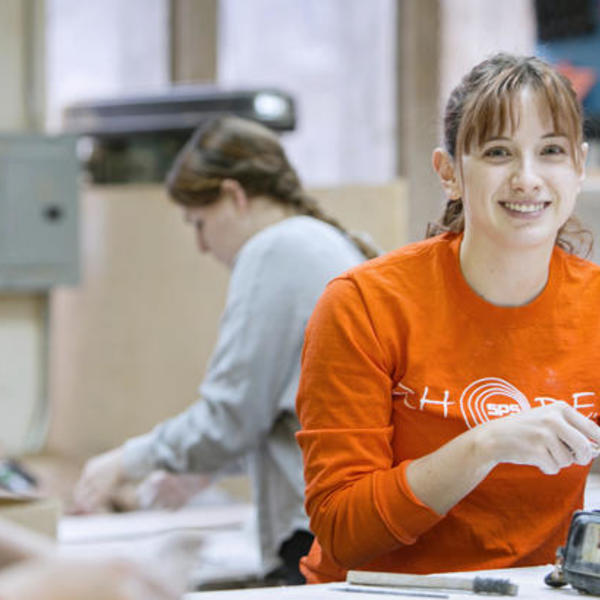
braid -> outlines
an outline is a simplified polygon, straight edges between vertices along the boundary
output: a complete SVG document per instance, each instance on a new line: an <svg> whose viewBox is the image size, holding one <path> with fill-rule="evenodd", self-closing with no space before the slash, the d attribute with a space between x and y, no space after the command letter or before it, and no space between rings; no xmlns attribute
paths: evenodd
<svg viewBox="0 0 600 600"><path fill-rule="evenodd" d="M352 241L367 259L375 258L381 254L381 250L370 240L362 237L360 233L350 232L336 219L325 212L314 198L310 197L304 192L298 175L287 159L283 151L275 152L270 148L270 152L255 156L240 163L237 178L249 193L260 195L266 195L279 204L290 206L296 213L314 218L333 226ZM258 171L264 175L260 179L255 176Z"/></svg>
<svg viewBox="0 0 600 600"><path fill-rule="evenodd" d="M567 252L573 254L580 256L584 258L589 258L592 254L594 242L593 234L588 229L584 227L580 220L574 215L572 215L560 229L557 235L556 245Z"/></svg>
<svg viewBox="0 0 600 600"><path fill-rule="evenodd" d="M456 199L449 199L446 203L442 217L438 221L428 223L426 231L426 238L432 237L447 232L459 233L463 231L464 227L464 219L462 198Z"/></svg>

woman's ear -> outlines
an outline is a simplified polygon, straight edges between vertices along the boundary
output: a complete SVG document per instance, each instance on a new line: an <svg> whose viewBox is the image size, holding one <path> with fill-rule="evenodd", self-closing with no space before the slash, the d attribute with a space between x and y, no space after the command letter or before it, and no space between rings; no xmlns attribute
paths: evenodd
<svg viewBox="0 0 600 600"><path fill-rule="evenodd" d="M236 208L242 212L246 210L249 204L249 199L243 187L236 179L226 178L221 181L220 189L222 194L229 196L233 201Z"/></svg>
<svg viewBox="0 0 600 600"><path fill-rule="evenodd" d="M441 184L446 194L449 199L459 199L462 195L455 169L453 160L447 151L438 147L433 151L432 160L433 168L439 176Z"/></svg>

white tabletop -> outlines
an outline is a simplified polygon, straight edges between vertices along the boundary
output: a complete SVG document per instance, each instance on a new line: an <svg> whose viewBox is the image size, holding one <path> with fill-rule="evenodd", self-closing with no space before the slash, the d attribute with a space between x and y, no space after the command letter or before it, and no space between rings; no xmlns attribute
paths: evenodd
<svg viewBox="0 0 600 600"><path fill-rule="evenodd" d="M374 593L345 591L348 586L342 583L332 583L330 584L310 585L290 587L256 588L224 591L187 593L184 597L185 600L315 600L374 600L381 599L383 594L376 593L377 588L372 589ZM535 567L474 572L459 574L455 573L450 575L471 577L480 576L507 579L519 585L519 593L517 597L521 600L568 599L580 595L568 586L559 590L550 588L543 583L544 576L552 569L551 565ZM412 598L426 598L445 597L455 600L480 598L502 598L498 596L483 595L477 596L469 592L434 590L421 590L402 588L395 591L412 594ZM384 594L389 600L411 598L411 595L400 595ZM391 588L384 588L391 591Z"/></svg>
<svg viewBox="0 0 600 600"><path fill-rule="evenodd" d="M165 582L180 582L182 591L185 587L192 589L208 583L231 583L242 582L257 575L260 570L260 561L253 506L245 503L234 503L218 506L203 506L186 508L175 511L144 511L116 514L107 514L63 517L59 522L59 553L65 557L92 558L121 557L133 561Z"/></svg>
<svg viewBox="0 0 600 600"><path fill-rule="evenodd" d="M346 587L343 582L331 584L313 585L289 587L255 588L222 591L189 593L184 596L185 600L272 600L276 598L283 600L372 600L382 600L382 594L362 592L340 591L341 587ZM544 576L552 569L551 565L535 567L475 572L461 574L470 577L481 576L508 579L519 585L519 600L541 600L548 599L559 600L582 596L569 586L556 590L544 585ZM590 473L586 488L584 505L586 509L600 508L600 473ZM473 593L445 592L451 600L470 599L478 598ZM383 596L389 600L406 598L410 600L411 596L387 595ZM432 598L434 593L445 593L440 591L428 590ZM482 595L481 598L502 598L497 596ZM412 595L413 598L427 598L427 596Z"/></svg>

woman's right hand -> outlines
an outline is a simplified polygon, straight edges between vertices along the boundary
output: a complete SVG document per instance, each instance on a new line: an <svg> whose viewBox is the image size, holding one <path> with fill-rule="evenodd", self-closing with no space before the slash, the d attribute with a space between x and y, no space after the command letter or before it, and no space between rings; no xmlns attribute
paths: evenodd
<svg viewBox="0 0 600 600"><path fill-rule="evenodd" d="M593 459L600 444L600 427L563 401L550 404L486 422L458 436L428 455L413 460L408 466L406 472L407 481L414 494L424 503L441 515L446 513L481 482L495 466L504 463L535 466L546 474L555 474L563 468L575 464L587 464Z"/></svg>
<svg viewBox="0 0 600 600"><path fill-rule="evenodd" d="M587 464L595 457L600 446L600 427L563 401L554 403L490 421L479 427L478 437L480 446L494 464L507 463L536 466L545 474L556 474L563 468L576 464L582 465Z"/></svg>
<svg viewBox="0 0 600 600"><path fill-rule="evenodd" d="M119 447L92 458L85 465L79 480L75 487L73 496L74 504L74 512L85 513L97 512L109 510L111 498L119 485L124 482L125 478L122 465L123 455L123 448Z"/></svg>

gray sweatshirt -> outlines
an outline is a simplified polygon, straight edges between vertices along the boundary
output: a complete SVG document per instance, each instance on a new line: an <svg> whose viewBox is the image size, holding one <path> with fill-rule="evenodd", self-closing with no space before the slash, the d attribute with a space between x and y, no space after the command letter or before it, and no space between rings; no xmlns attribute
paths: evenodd
<svg viewBox="0 0 600 600"><path fill-rule="evenodd" d="M310 217L299 216L286 219L261 231L244 244L235 259L216 345L204 380L199 389L200 399L183 413L157 426L150 433L126 441L124 457L126 471L133 478L141 478L158 468L179 472L215 473L243 456L247 458L257 510L262 562L265 573L279 566L278 548L297 529L308 529L308 521L303 506L304 487L302 457L294 436L300 425L294 412L305 326L316 302L329 280L363 260L364 256L349 239L333 227Z"/></svg>

